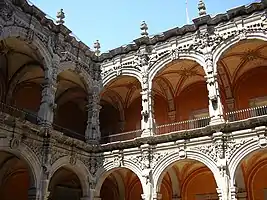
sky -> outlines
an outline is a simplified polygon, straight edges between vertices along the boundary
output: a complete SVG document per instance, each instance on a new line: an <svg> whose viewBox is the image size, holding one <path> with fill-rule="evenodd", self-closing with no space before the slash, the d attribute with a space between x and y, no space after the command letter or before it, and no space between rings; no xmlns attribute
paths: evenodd
<svg viewBox="0 0 267 200"><path fill-rule="evenodd" d="M147 22L149 35L155 35L175 27L181 27L186 24L186 0L73 0L31 0L29 1L39 8L50 17L55 18L58 11L62 8L65 13L65 24L73 33L77 38L93 49L93 43L98 39L101 45L101 51L104 52L130 43L135 39L140 38L140 25L143 20ZM207 13L213 16L220 13L224 13L231 8L251 3L258 0L204 0L207 9ZM197 8L198 0L188 0L188 9L190 21L198 16L198 10Z"/></svg>

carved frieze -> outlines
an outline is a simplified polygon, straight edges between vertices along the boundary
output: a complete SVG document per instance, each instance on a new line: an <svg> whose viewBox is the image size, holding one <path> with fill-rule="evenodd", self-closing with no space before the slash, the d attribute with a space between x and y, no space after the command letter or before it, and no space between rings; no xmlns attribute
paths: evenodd
<svg viewBox="0 0 267 200"><path fill-rule="evenodd" d="M207 144L205 145L200 145L192 148L192 150L203 153L204 154L207 156L208 156L213 160L216 162L217 162L217 154L214 144Z"/></svg>
<svg viewBox="0 0 267 200"><path fill-rule="evenodd" d="M197 31L192 45L189 48L189 50L194 50L196 51L204 54L208 52L211 52L218 44L222 42L223 38L214 30L210 28L209 28L205 30L201 30Z"/></svg>
<svg viewBox="0 0 267 200"><path fill-rule="evenodd" d="M59 159L63 157L68 155L70 153L66 151L61 149L62 148L58 148L54 146L53 148L52 146L51 155L50 164L52 165L54 163Z"/></svg>
<svg viewBox="0 0 267 200"><path fill-rule="evenodd" d="M233 139L230 138L227 142L227 146L225 154L226 156L226 158L230 159L235 152L239 151L243 146L244 145L249 142L253 140L253 138L244 138L239 140Z"/></svg>
<svg viewBox="0 0 267 200"><path fill-rule="evenodd" d="M6 3L5 1L1 1L0 4L0 17L5 21L9 21L12 17L14 13L14 12L11 6Z"/></svg>
<svg viewBox="0 0 267 200"><path fill-rule="evenodd" d="M23 143L27 145L34 153L39 160L41 164L42 161L43 151L43 143L35 140L31 138L26 138L28 139L23 140Z"/></svg>

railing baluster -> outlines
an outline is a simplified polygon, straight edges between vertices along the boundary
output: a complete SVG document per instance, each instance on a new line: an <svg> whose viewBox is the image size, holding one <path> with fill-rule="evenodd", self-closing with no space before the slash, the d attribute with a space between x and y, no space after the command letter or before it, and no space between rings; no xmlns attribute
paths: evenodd
<svg viewBox="0 0 267 200"><path fill-rule="evenodd" d="M229 112L225 114L226 118L227 121L231 122L243 120L251 118L260 116L267 115L267 105L263 106L256 107L250 108L248 108L240 110Z"/></svg>

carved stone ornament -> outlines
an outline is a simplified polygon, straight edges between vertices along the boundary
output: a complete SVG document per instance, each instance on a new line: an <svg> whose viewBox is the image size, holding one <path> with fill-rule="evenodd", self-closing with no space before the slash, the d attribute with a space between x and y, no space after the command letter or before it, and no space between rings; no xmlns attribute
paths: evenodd
<svg viewBox="0 0 267 200"><path fill-rule="evenodd" d="M9 5L4 1L5 2L0 2L0 18L1 16L4 21L8 21L12 18L13 14L13 11L11 6Z"/></svg>
<svg viewBox="0 0 267 200"><path fill-rule="evenodd" d="M71 165L75 165L77 161L77 158L74 154L70 156L69 162Z"/></svg>
<svg viewBox="0 0 267 200"><path fill-rule="evenodd" d="M237 140L232 139L227 141L227 146L225 154L226 158L230 159L233 154L237 151L239 151L240 148L248 142L254 139L252 138L243 138L245 139Z"/></svg>
<svg viewBox="0 0 267 200"><path fill-rule="evenodd" d="M118 152L114 157L113 162L113 164L115 168L120 167L124 166L123 165L123 153L122 152Z"/></svg>
<svg viewBox="0 0 267 200"><path fill-rule="evenodd" d="M192 148L192 150L193 150L201 152L207 156L208 156L216 162L217 162L217 154L215 148L216 147L212 144L207 144L209 145L203 145Z"/></svg>
<svg viewBox="0 0 267 200"><path fill-rule="evenodd" d="M19 138L15 137L13 137L13 138L10 142L10 147L11 149L15 149L19 148L20 144L20 142L21 142Z"/></svg>
<svg viewBox="0 0 267 200"><path fill-rule="evenodd" d="M155 152L157 153L153 153L152 158L151 164L151 168L154 169L157 163L160 161L165 159L165 157L174 152L167 152L161 153Z"/></svg>
<svg viewBox="0 0 267 200"><path fill-rule="evenodd" d="M98 167L97 169L98 165L97 167L97 161L96 157L91 157L90 160L90 164L89 169L91 174L94 175L96 174Z"/></svg>
<svg viewBox="0 0 267 200"><path fill-rule="evenodd" d="M217 33L213 30L205 30L203 31L199 31L197 32L193 43L189 48L189 50L192 49L199 52L203 53L210 52L220 43L222 42L223 38Z"/></svg>
<svg viewBox="0 0 267 200"><path fill-rule="evenodd" d="M52 150L50 162L51 165L57 160L62 157L66 156L67 154L67 153L60 149L55 147L52 147Z"/></svg>
<svg viewBox="0 0 267 200"><path fill-rule="evenodd" d="M41 161L43 154L43 146L42 142L38 142L34 140L29 138L30 139L23 140L23 143L27 145L35 154L37 158Z"/></svg>

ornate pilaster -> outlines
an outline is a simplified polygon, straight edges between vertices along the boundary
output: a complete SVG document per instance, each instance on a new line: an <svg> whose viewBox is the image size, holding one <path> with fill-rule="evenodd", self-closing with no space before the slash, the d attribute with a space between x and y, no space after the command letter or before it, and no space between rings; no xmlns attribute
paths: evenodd
<svg viewBox="0 0 267 200"><path fill-rule="evenodd" d="M94 80L93 86L92 93L88 98L88 116L87 127L85 135L87 143L91 143L96 144L100 139L101 135L100 130L99 115L101 107L100 104L100 90L99 81Z"/></svg>
<svg viewBox="0 0 267 200"><path fill-rule="evenodd" d="M45 72L45 79L43 84L42 97L42 98L40 106L38 113L39 121L40 124L46 127L51 127L53 122L54 116L54 112L56 108L55 99L56 92L57 88L57 74L60 61L59 56L55 55L54 56L51 65Z"/></svg>
<svg viewBox="0 0 267 200"><path fill-rule="evenodd" d="M135 64L140 68L141 74L142 83L141 84L142 89L141 93L142 99L142 109L141 113L142 117L141 125L142 133L142 137L145 137L154 135L155 131L155 123L153 107L152 89L152 85L149 80L148 73L149 66L154 62L152 50L145 46L141 48L137 55L137 57L135 60Z"/></svg>
<svg viewBox="0 0 267 200"><path fill-rule="evenodd" d="M50 160L51 162L51 157L52 151L51 146L52 148L52 143L50 135L50 129L45 127L43 127L41 131L41 135L43 136L42 157L41 179L41 184L40 191L39 200L48 200L50 193L48 190L49 182L49 177L51 165Z"/></svg>
<svg viewBox="0 0 267 200"><path fill-rule="evenodd" d="M219 87L217 78L217 74L214 73L213 68L212 53L211 55L210 53L205 56L205 59L207 67L207 75L206 77L207 87L209 95L209 111L211 119L211 124L221 123L224 122L223 115L223 108L220 97L219 91Z"/></svg>
<svg viewBox="0 0 267 200"><path fill-rule="evenodd" d="M227 143L225 135L221 132L218 132L213 134L213 141L215 148L216 154L217 166L219 170L220 174L220 181L218 185L217 192L220 200L227 200L229 199L231 195L230 178L227 160L226 153Z"/></svg>
<svg viewBox="0 0 267 200"><path fill-rule="evenodd" d="M198 52L202 53L204 55L205 63L205 67L207 87L209 95L209 111L211 119L211 124L214 124L224 122L223 115L223 109L220 97L219 91L219 87L217 77L217 75L214 70L215 68L216 63L215 62L214 64L212 51L222 40L221 36L218 35L215 31L211 29L211 30L205 27L200 27L200 29L196 34L195 40L193 44L191 45L190 50L193 49Z"/></svg>
<svg viewBox="0 0 267 200"><path fill-rule="evenodd" d="M142 199L145 200L151 200L153 196L152 195L153 188L152 179L151 159L151 153L152 149L151 149L150 145L146 144L139 147L141 148L142 156L141 164L142 168L142 176L145 180L144 192L142 195Z"/></svg>

